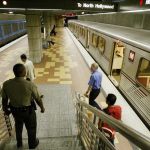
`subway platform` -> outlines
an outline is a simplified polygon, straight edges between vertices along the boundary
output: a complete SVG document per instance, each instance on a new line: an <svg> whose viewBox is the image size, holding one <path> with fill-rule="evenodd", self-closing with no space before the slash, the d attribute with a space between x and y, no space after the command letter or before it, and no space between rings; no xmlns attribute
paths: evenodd
<svg viewBox="0 0 150 150"><path fill-rule="evenodd" d="M76 113L73 100L74 92L77 91L83 94L86 90L88 85L87 84L90 76L90 72L89 67L87 63L83 58L79 50L79 48L71 37L69 31L65 28L57 28L57 35L53 37L55 44L47 49L43 49L43 57L42 62L38 64L34 64L35 68L36 77L35 82L39 88L40 91L44 96L43 100L45 108L46 109L44 114L41 114L39 110L37 110L37 125L38 123L37 132L37 137L39 137L40 143L36 150L54 150L58 149L65 150L71 150L71 147L76 144L75 141L78 142L78 131L76 121ZM27 36L24 36L20 41L7 48L1 52L0 59L0 74L3 74L0 78L0 85L4 81L13 77L12 68L14 64L20 62L20 54L24 53L28 54L28 43ZM126 139L118 133L116 134L115 144L118 149L125 150L133 150L134 148L127 139ZM5 150L13 150L17 149L16 146L15 135L9 139L3 148ZM105 98L102 91L97 99L97 101L102 108L106 107ZM24 145L23 150L28 150L27 139L27 134L25 129L23 132L23 139ZM78 150L83 148L80 145L75 148Z"/></svg>

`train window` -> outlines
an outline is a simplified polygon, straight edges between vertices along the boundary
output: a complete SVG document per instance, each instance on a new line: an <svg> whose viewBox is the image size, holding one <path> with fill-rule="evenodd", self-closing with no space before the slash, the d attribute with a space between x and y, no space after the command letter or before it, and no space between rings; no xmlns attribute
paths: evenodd
<svg viewBox="0 0 150 150"><path fill-rule="evenodd" d="M92 34L92 45L95 47L97 47L97 43L98 37L96 34Z"/></svg>
<svg viewBox="0 0 150 150"><path fill-rule="evenodd" d="M19 29L22 30L23 28L23 23L20 23L19 25Z"/></svg>
<svg viewBox="0 0 150 150"><path fill-rule="evenodd" d="M12 23L13 32L17 32L18 30L18 24L14 23L13 25Z"/></svg>
<svg viewBox="0 0 150 150"><path fill-rule="evenodd" d="M44 33L44 27L41 27L41 33Z"/></svg>
<svg viewBox="0 0 150 150"><path fill-rule="evenodd" d="M11 29L10 24L5 24L4 26L3 24L4 35L7 35L11 33Z"/></svg>
<svg viewBox="0 0 150 150"><path fill-rule="evenodd" d="M2 31L2 27L0 25L0 38L3 37Z"/></svg>
<svg viewBox="0 0 150 150"><path fill-rule="evenodd" d="M82 32L82 36L85 37L85 29L83 29Z"/></svg>
<svg viewBox="0 0 150 150"><path fill-rule="evenodd" d="M105 39L99 36L98 39L98 48L101 53L103 53L105 49L105 45L106 41Z"/></svg>
<svg viewBox="0 0 150 150"><path fill-rule="evenodd" d="M150 61L144 58L141 58L139 65L139 67L137 75L137 81L141 84L148 90L150 91Z"/></svg>
<svg viewBox="0 0 150 150"><path fill-rule="evenodd" d="M82 30L81 32L81 27L79 27L80 36L81 34Z"/></svg>

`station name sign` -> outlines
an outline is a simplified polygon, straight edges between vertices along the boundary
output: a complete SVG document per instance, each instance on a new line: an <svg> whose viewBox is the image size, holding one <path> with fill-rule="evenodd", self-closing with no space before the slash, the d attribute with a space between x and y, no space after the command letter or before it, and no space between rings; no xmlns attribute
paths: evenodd
<svg viewBox="0 0 150 150"><path fill-rule="evenodd" d="M106 9L114 9L115 6L113 5L102 4L94 3L77 3L77 7L80 8L89 8L94 9L92 8L97 9L103 9L101 10Z"/></svg>

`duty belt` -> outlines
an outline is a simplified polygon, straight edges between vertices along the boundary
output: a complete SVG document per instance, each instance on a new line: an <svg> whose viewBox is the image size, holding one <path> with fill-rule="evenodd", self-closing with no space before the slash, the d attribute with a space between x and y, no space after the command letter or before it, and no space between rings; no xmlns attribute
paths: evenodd
<svg viewBox="0 0 150 150"><path fill-rule="evenodd" d="M20 112L18 111L23 112L29 110L31 110L32 107L30 106L16 107L11 106L10 109L11 107L11 111L16 111Z"/></svg>

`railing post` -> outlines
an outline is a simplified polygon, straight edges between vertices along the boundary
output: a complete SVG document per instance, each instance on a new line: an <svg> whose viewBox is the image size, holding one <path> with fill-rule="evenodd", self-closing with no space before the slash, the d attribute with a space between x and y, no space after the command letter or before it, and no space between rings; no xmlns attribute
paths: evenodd
<svg viewBox="0 0 150 150"><path fill-rule="evenodd" d="M8 116L4 114L5 121L7 126L7 131L8 129L9 136L11 136L12 127L9 116Z"/></svg>

